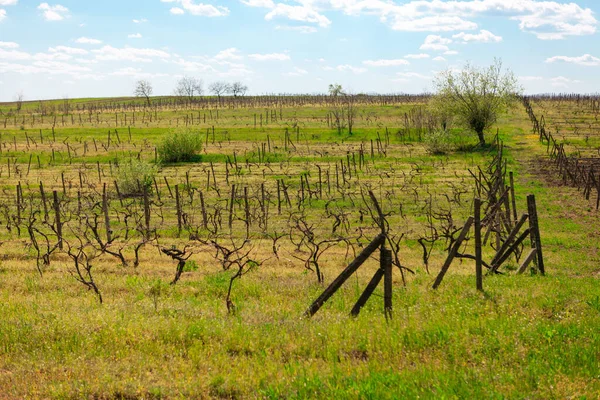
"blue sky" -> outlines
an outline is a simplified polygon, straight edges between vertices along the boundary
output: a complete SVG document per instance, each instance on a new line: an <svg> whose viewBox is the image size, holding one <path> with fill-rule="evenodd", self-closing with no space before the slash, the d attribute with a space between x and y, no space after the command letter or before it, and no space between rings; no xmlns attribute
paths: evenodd
<svg viewBox="0 0 600 400"><path fill-rule="evenodd" d="M47 2L24 0L0 0L0 101L11 101L21 90L27 99L123 96L131 95L136 81L144 78L152 83L155 95L172 93L178 79L185 75L203 79L205 89L213 81L240 81L248 85L252 94L325 92L329 83L337 82L352 92L417 93L431 89L432 77L439 71L450 68L460 68L467 62L482 66L491 64L496 56L517 75L527 93L568 92L591 93L600 91L600 46L597 15L600 2L589 0L558 1L516 0L241 0L62 0Z"/></svg>

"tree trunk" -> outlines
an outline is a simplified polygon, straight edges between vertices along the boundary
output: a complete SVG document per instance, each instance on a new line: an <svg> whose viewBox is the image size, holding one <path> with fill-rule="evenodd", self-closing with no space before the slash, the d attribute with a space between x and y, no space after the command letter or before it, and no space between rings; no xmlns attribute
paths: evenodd
<svg viewBox="0 0 600 400"><path fill-rule="evenodd" d="M484 146L485 144L485 139L483 129L482 131L478 131L476 132L478 136L479 142L480 145Z"/></svg>

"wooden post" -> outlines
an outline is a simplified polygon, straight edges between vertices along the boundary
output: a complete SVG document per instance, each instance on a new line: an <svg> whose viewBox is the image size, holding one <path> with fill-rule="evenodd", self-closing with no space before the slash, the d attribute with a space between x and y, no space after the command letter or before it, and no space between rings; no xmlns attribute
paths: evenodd
<svg viewBox="0 0 600 400"><path fill-rule="evenodd" d="M44 190L43 184L40 180L40 192L43 206L44 210L44 216L46 222L48 218L48 210L45 193Z"/></svg>
<svg viewBox="0 0 600 400"><path fill-rule="evenodd" d="M526 269L532 261L533 261L537 254L537 250L535 249L531 249L530 253L527 255L517 271L517 275L520 275L524 273Z"/></svg>
<svg viewBox="0 0 600 400"><path fill-rule="evenodd" d="M105 224L107 243L110 243L112 238L111 235L112 232L110 226L110 222L108 204L106 185L106 183L103 184L102 206L103 212L104 214Z"/></svg>
<svg viewBox="0 0 600 400"><path fill-rule="evenodd" d="M207 229L207 225L208 223L207 218L207 214L205 206L204 197L202 192L200 190L200 197L201 207L203 222L204 229Z"/></svg>
<svg viewBox="0 0 600 400"><path fill-rule="evenodd" d="M235 198L235 184L233 184L231 188L231 192L229 208L229 215L228 226L230 230L232 229L233 221L234 202Z"/></svg>
<svg viewBox="0 0 600 400"><path fill-rule="evenodd" d="M150 235L150 207L148 189L146 185L143 185L143 192L144 210L146 237L146 239L149 239Z"/></svg>
<svg viewBox="0 0 600 400"><path fill-rule="evenodd" d="M515 193L513 171L509 172L510 186L511 187L510 191L512 206L513 216L513 220L517 222L518 215L517 211Z"/></svg>
<svg viewBox="0 0 600 400"><path fill-rule="evenodd" d="M179 185L177 184L175 185L176 203L176 209L178 228L178 237L181 233L182 227L182 218L181 205L180 196Z"/></svg>
<svg viewBox="0 0 600 400"><path fill-rule="evenodd" d="M481 225L481 199L477 198L474 201L474 218L475 240L475 247L476 269L476 287L478 291L483 291L483 283L482 260L482 248Z"/></svg>
<svg viewBox="0 0 600 400"><path fill-rule="evenodd" d="M469 217L452 248L433 285L433 289L437 289L441 283L450 266L450 265L457 253L462 243L466 237L474 221L474 217Z"/></svg>
<svg viewBox="0 0 600 400"><path fill-rule="evenodd" d="M366 247L329 286L311 305L305 313L306 316L310 317L314 315L322 306L344 283L381 245L385 243L386 235L380 234Z"/></svg>
<svg viewBox="0 0 600 400"><path fill-rule="evenodd" d="M519 221L516 224L512 230L507 238L502 245L497 251L491 263L492 269L495 270L500 266L496 265L497 261L502 257L507 249L511 245L513 240L516 238L518 233L529 217L528 214L523 214Z"/></svg>
<svg viewBox="0 0 600 400"><path fill-rule="evenodd" d="M366 303L376 288L379 284L385 273L380 267L372 278L354 306L351 311L351 315L354 317L358 316L362 308Z"/></svg>
<svg viewBox="0 0 600 400"><path fill-rule="evenodd" d="M538 221L537 207L534 194L527 197L530 228L532 249L535 247L537 256L534 260L537 261L537 267L542 275L545 275L545 269L543 259L542 247Z"/></svg>
<svg viewBox="0 0 600 400"><path fill-rule="evenodd" d="M63 249L62 225L61 221L60 212L60 206L58 197L58 193L55 189L53 192L53 199L54 203L53 204L55 215L56 227L58 238L59 249Z"/></svg>
<svg viewBox="0 0 600 400"><path fill-rule="evenodd" d="M381 269L383 270L384 274L384 313L387 319L392 319L392 254L391 250L387 249L382 245L380 260Z"/></svg>

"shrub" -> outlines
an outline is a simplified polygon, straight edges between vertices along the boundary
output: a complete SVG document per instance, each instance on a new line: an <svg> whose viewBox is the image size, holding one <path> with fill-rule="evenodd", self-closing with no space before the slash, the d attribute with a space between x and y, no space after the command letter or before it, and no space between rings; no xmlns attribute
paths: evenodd
<svg viewBox="0 0 600 400"><path fill-rule="evenodd" d="M424 136L424 143L427 150L430 154L440 155L441 154L445 154L452 150L452 140L450 132L446 130L437 129L427 132Z"/></svg>
<svg viewBox="0 0 600 400"><path fill-rule="evenodd" d="M170 133L157 148L161 162L166 163L188 162L194 160L202 147L202 140L199 134L188 130L188 131Z"/></svg>
<svg viewBox="0 0 600 400"><path fill-rule="evenodd" d="M157 172L157 167L147 162L136 159L132 159L119 162L119 165L116 179L121 195L127 197L139 196L143 195L144 187L146 188L149 193L152 192L153 182Z"/></svg>

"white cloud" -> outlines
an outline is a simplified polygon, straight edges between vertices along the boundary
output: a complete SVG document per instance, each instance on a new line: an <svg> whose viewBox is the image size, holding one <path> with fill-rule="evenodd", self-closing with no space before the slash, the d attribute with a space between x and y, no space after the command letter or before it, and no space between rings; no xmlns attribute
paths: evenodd
<svg viewBox="0 0 600 400"><path fill-rule="evenodd" d="M447 61L444 57L438 56L434 58L433 57L433 61L439 62L443 62Z"/></svg>
<svg viewBox="0 0 600 400"><path fill-rule="evenodd" d="M274 28L277 30L281 30L292 31L298 32L304 34L316 33L318 31L316 27L301 25L303 26L296 26L278 25Z"/></svg>
<svg viewBox="0 0 600 400"><path fill-rule="evenodd" d="M452 37L461 41L464 43L472 43L470 42L479 43L500 43L503 39L502 37L495 35L489 31L485 30L481 30L479 34L471 34L463 32L453 35Z"/></svg>
<svg viewBox="0 0 600 400"><path fill-rule="evenodd" d="M134 39L142 38L142 35L140 33L136 33L134 34L130 34L129 33L128 38L136 38Z"/></svg>
<svg viewBox="0 0 600 400"><path fill-rule="evenodd" d="M422 53L420 54L409 54L405 56L405 58L412 59L423 59L430 58L430 55L428 54Z"/></svg>
<svg viewBox="0 0 600 400"><path fill-rule="evenodd" d="M308 74L308 71L305 70L297 67L296 66L292 72L283 73L282 75L291 77L300 76Z"/></svg>
<svg viewBox="0 0 600 400"><path fill-rule="evenodd" d="M378 60L367 60L363 61L363 64L370 66L377 67L383 67L400 66L407 65L411 64L406 60L402 59L382 59Z"/></svg>
<svg viewBox="0 0 600 400"><path fill-rule="evenodd" d="M271 20L277 17L283 17L292 20L318 24L319 26L324 27L330 26L331 22L328 18L321 14L310 6L295 6L279 3L265 16L265 20Z"/></svg>
<svg viewBox="0 0 600 400"><path fill-rule="evenodd" d="M275 3L271 0L241 0L242 3L248 6L254 7L273 8L275 7Z"/></svg>
<svg viewBox="0 0 600 400"><path fill-rule="evenodd" d="M177 65L181 66L185 72L216 72L215 68L208 64L204 62L200 62L184 60L182 57L171 62Z"/></svg>
<svg viewBox="0 0 600 400"><path fill-rule="evenodd" d="M63 53L71 55L83 55L88 54L88 51L83 49L64 46L57 46L55 47L50 47L48 51L51 53Z"/></svg>
<svg viewBox="0 0 600 400"><path fill-rule="evenodd" d="M50 21L61 21L69 16L69 9L61 5L50 5L47 3L41 3L37 8L42 11L45 20Z"/></svg>
<svg viewBox="0 0 600 400"><path fill-rule="evenodd" d="M291 59L289 55L284 53L272 53L268 54L251 54L247 57L256 61L286 61Z"/></svg>
<svg viewBox="0 0 600 400"><path fill-rule="evenodd" d="M129 76L134 77L138 79L144 79L161 77L165 77L170 75L163 73L152 73L144 72L141 68L125 67L127 68L122 68L109 74L115 76Z"/></svg>
<svg viewBox="0 0 600 400"><path fill-rule="evenodd" d="M330 22L321 12L338 11L351 16L370 15L375 16L395 30L421 32L449 32L476 30L478 26L474 19L482 17L502 17L517 22L522 31L529 32L544 40L559 39L574 35L590 35L596 32L597 21L594 16L594 12L589 8L584 8L573 2L528 0L407 0L401 4L384 0L295 0L296 5L285 2L275 3L271 0L241 0L244 4L254 7L262 7L271 10L266 17L267 21L277 16L329 26Z"/></svg>
<svg viewBox="0 0 600 400"><path fill-rule="evenodd" d="M121 61L144 62L151 62L154 58L163 59L167 59L171 57L171 55L165 51L145 48L134 48L130 47L120 48L116 48L105 44L101 49L91 51L96 55L96 60L107 61Z"/></svg>
<svg viewBox="0 0 600 400"><path fill-rule="evenodd" d="M16 5L18 1L19 0L0 0L0 6L7 6ZM2 9L0 9L0 22L7 18L7 14L6 10Z"/></svg>
<svg viewBox="0 0 600 400"><path fill-rule="evenodd" d="M396 73L396 75L401 78L413 78L427 80L431 79L432 77L430 76L414 72L400 72Z"/></svg>
<svg viewBox="0 0 600 400"><path fill-rule="evenodd" d="M446 38L436 35L428 35L425 39L424 43L420 47L421 50L444 51L449 51L448 45L452 43L451 39Z"/></svg>
<svg viewBox="0 0 600 400"><path fill-rule="evenodd" d="M567 78L563 76L559 76L551 79L551 82L552 86L562 88L568 88L573 84L581 83L581 81L579 80L573 80L569 78Z"/></svg>
<svg viewBox="0 0 600 400"><path fill-rule="evenodd" d="M85 37L81 37L77 39L76 38L75 42L81 44L101 44L102 42L101 40L90 38Z"/></svg>
<svg viewBox="0 0 600 400"><path fill-rule="evenodd" d="M549 63L553 63L559 61L580 65L587 66L600 66L600 58L593 56L589 54L584 55L579 57L556 56L549 58L544 62Z"/></svg>
<svg viewBox="0 0 600 400"><path fill-rule="evenodd" d="M139 24L148 22L149 21L145 18L140 18L142 19L133 19L132 22L136 24Z"/></svg>
<svg viewBox="0 0 600 400"><path fill-rule="evenodd" d="M9 72L21 74L33 74L56 75L67 75L76 76L82 73L87 73L91 72L90 68L57 61L36 61L30 65L0 62L0 72Z"/></svg>
<svg viewBox="0 0 600 400"><path fill-rule="evenodd" d="M14 42L4 42L0 41L0 48L4 48L13 49L19 48L19 44L18 44Z"/></svg>
<svg viewBox="0 0 600 400"><path fill-rule="evenodd" d="M360 67L356 67L349 65L345 64L347 65L338 65L336 68L336 70L344 72L347 71L352 72L356 74L360 74L365 72L368 70L365 68Z"/></svg>
<svg viewBox="0 0 600 400"><path fill-rule="evenodd" d="M25 52L14 50L5 50L2 48L0 48L0 60L6 60L15 61L24 60L28 60L32 58L31 54Z"/></svg>
<svg viewBox="0 0 600 400"><path fill-rule="evenodd" d="M239 50L235 48L229 48L219 52L214 58L216 60L239 60L243 57L239 54Z"/></svg>
<svg viewBox="0 0 600 400"><path fill-rule="evenodd" d="M442 53L445 55L455 55L459 54L459 52L454 50L449 50Z"/></svg>
<svg viewBox="0 0 600 400"><path fill-rule="evenodd" d="M195 3L194 0L161 0L161 2L168 3L176 3L180 5L180 7L174 7L169 11L173 14L184 14L186 11L195 16L216 17L227 16L230 12L227 7L218 6L210 5L212 4Z"/></svg>

